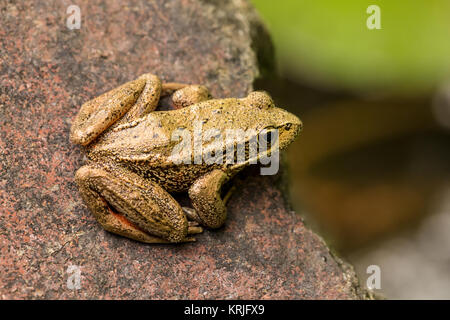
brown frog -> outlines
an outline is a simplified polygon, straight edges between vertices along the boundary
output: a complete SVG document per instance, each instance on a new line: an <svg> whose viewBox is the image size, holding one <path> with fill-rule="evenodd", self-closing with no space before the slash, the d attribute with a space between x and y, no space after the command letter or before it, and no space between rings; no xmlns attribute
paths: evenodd
<svg viewBox="0 0 450 320"><path fill-rule="evenodd" d="M253 92L244 98L212 99L205 86L173 83L162 83L156 75L145 74L138 78L83 104L72 125L70 138L72 142L84 146L88 159L87 163L76 172L75 179L83 198L99 223L108 231L143 242L160 243L194 241L193 235L203 231L202 227L219 228L226 220L226 202L230 195L221 196L221 186L244 167L259 159L287 146L293 141L301 129L302 123L295 115L276 107L268 94L264 92ZM179 153L180 139L174 139L174 133L190 133L196 131L196 126L216 137L233 130L246 131L247 135L237 135L237 140L223 140L211 138L206 140L188 139L184 146L193 147L194 153L184 148ZM277 142L256 153L249 152L249 142L263 132L275 132L278 136ZM182 207L168 192L187 192L194 209ZM155 111L161 96L171 95L175 110ZM235 161L223 161L237 145L245 145L245 157L238 162L236 151L228 158ZM214 161L200 161L208 156L213 156Z"/></svg>

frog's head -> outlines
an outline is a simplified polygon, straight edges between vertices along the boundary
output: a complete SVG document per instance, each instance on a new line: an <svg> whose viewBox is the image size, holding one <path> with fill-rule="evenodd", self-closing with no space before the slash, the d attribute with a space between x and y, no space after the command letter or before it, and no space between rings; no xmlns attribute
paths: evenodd
<svg viewBox="0 0 450 320"><path fill-rule="evenodd" d="M276 107L273 100L268 93L261 91L253 91L245 98L243 98L244 102L252 113L254 118L257 123L259 131L266 130L270 131L274 130L278 130L279 144L279 148L283 149L289 145L298 135L302 128L302 122L297 116L283 109Z"/></svg>

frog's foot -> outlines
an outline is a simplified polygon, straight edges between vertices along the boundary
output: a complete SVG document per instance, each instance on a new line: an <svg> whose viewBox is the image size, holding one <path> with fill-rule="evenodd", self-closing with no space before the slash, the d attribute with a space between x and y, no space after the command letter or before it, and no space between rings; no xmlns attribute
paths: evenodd
<svg viewBox="0 0 450 320"><path fill-rule="evenodd" d="M189 227L188 230L188 234L193 234L202 233L204 229L200 226L201 220L198 216L195 210L195 209L188 207L182 207L182 209L188 219L188 223Z"/></svg>
<svg viewBox="0 0 450 320"><path fill-rule="evenodd" d="M189 224L179 204L162 188L158 185L122 168L116 168L110 171L102 167L91 165L85 165L76 172L75 178L83 198L99 223L108 231L136 240L149 243L167 243L196 241L191 237L187 234L195 234L201 231L200 227Z"/></svg>
<svg viewBox="0 0 450 320"><path fill-rule="evenodd" d="M161 95L162 97L167 96L174 93L176 91L180 89L182 89L188 86L190 86L190 84L181 83L173 82L165 82L167 83L162 83L162 88Z"/></svg>
<svg viewBox="0 0 450 320"><path fill-rule="evenodd" d="M212 97L209 91L205 86L199 85L190 85L179 83L163 83L161 96L171 95L173 92L172 99L174 105L176 109L187 107L193 104L205 101L211 99Z"/></svg>
<svg viewBox="0 0 450 320"><path fill-rule="evenodd" d="M182 207L182 209L188 219L189 220L195 222L199 224L203 223L202 222L195 209L188 207Z"/></svg>
<svg viewBox="0 0 450 320"><path fill-rule="evenodd" d="M198 234L203 232L203 229L197 222L193 221L188 221L188 234Z"/></svg>
<svg viewBox="0 0 450 320"><path fill-rule="evenodd" d="M185 87L174 92L172 99L173 103L176 108L182 108L187 107L191 105L211 99L211 95L206 87L201 85L190 85Z"/></svg>

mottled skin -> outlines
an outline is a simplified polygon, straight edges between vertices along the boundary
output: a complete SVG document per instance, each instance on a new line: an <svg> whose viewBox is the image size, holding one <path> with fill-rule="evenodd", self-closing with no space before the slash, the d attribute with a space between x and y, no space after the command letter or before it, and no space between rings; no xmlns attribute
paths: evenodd
<svg viewBox="0 0 450 320"><path fill-rule="evenodd" d="M285 147L294 140L301 128L301 120L286 111L275 107L269 95L263 92L252 92L246 98L212 99L205 86L170 83L162 84L156 75L146 74L83 104L71 128L71 142L85 146L88 162L76 172L75 178L82 196L100 224L108 231L140 241L150 243L184 242L196 240L189 235L202 232L200 225L211 228L219 228L226 219L226 202L230 194L221 199L221 186L249 163L251 159L239 163L207 164L181 163L182 154L174 153L174 148L179 142L171 138L174 131L180 128L194 132L194 124L202 123L203 132L209 129L217 129L225 138L225 129L253 129L257 135L264 129L279 129L279 149ZM173 104L179 109L168 111L155 111L160 97L172 93ZM181 207L168 192L185 192L189 194L194 209ZM202 156L211 151L214 144L209 141L202 141ZM243 144L251 138L247 136L243 141L236 141ZM193 161L194 153L189 158ZM226 147L224 143L223 155Z"/></svg>

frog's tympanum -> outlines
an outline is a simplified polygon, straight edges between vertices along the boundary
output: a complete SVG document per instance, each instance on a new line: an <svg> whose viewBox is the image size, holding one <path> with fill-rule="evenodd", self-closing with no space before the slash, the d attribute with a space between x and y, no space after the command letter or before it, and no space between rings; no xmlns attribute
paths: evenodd
<svg viewBox="0 0 450 320"><path fill-rule="evenodd" d="M212 99L207 89L200 85L186 85L175 83L162 83L156 75L146 74L138 78L83 104L72 126L70 138L72 142L84 146L88 158L87 163L76 172L75 179L83 198L99 223L108 231L143 242L152 243L184 242L196 240L191 236L203 231L202 227L215 228L222 226L226 218L226 203L229 193L221 197L221 186L244 167L262 156L259 148L257 152L249 152L250 142L264 130L268 132L275 130L278 136L277 143L267 146L265 155L275 152L274 145L281 150L293 141L301 129L301 121L291 113L276 107L268 94L264 92L253 92L244 98ZM248 133L244 135L236 135L237 139L222 139L220 144L211 142L214 137L198 140L193 133L186 146L192 146L193 152L179 152L181 132L194 132L199 126L203 132L213 132L216 138L234 130ZM187 192L194 208L182 207L169 193ZM172 95L173 111L155 111L161 97ZM237 152L229 153L238 145L245 145L245 158L240 161L228 161L237 159ZM211 155L216 156L213 162L200 161Z"/></svg>

